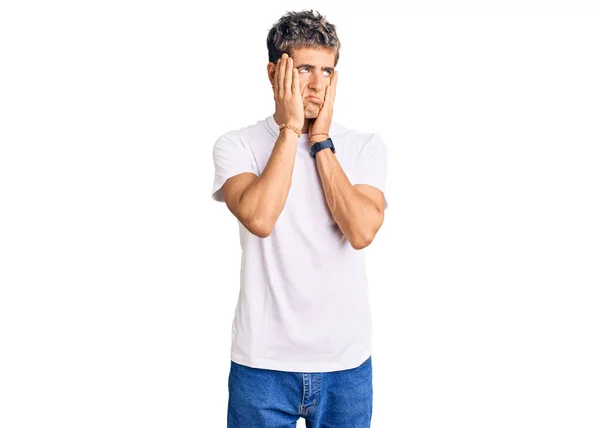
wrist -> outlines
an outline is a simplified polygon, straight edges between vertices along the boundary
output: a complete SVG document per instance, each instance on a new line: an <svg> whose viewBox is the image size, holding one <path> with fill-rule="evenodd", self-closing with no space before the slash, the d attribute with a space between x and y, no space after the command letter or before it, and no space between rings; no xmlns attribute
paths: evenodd
<svg viewBox="0 0 600 428"><path fill-rule="evenodd" d="M287 135L292 136L296 139L300 138L299 137L299 135L294 131L291 128L285 127L280 130L280 135Z"/></svg>
<svg viewBox="0 0 600 428"><path fill-rule="evenodd" d="M301 130L297 127L293 125L284 123L282 123L279 127L280 132L284 131L282 130L287 130L292 133L298 137L302 136L301 135Z"/></svg>
<svg viewBox="0 0 600 428"><path fill-rule="evenodd" d="M310 155L314 158L316 158L316 154L319 152L328 148L331 148L331 150L334 154L336 152L335 147L331 138L327 138L326 140L317 142L311 145L310 150Z"/></svg>
<svg viewBox="0 0 600 428"><path fill-rule="evenodd" d="M309 140L312 144L326 140L329 138L329 134L327 133L314 133L310 135L309 136Z"/></svg>

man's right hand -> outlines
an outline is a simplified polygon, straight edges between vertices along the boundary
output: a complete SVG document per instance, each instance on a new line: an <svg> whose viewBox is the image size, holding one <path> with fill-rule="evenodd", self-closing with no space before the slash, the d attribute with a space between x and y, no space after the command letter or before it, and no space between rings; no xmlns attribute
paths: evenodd
<svg viewBox="0 0 600 428"><path fill-rule="evenodd" d="M293 59L285 53L278 60L275 69L274 83L273 87L276 109L281 115L285 124L292 125L301 130L304 124L304 108L300 88L298 71L293 64Z"/></svg>

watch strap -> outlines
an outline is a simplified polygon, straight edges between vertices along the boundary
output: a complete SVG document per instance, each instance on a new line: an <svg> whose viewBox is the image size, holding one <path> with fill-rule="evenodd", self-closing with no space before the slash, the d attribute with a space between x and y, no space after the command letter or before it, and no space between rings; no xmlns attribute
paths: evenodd
<svg viewBox="0 0 600 428"><path fill-rule="evenodd" d="M316 158L316 153L323 149L330 148L335 154L335 148L333 142L330 138L326 139L326 140L319 142L313 144L310 149L310 153L313 158Z"/></svg>

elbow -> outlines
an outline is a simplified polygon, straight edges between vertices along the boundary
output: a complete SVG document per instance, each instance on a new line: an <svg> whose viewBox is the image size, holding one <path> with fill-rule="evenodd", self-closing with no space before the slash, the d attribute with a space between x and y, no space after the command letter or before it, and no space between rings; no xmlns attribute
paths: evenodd
<svg viewBox="0 0 600 428"><path fill-rule="evenodd" d="M245 228L248 231L257 237L264 238L268 237L271 233L274 227L275 222L271 220L272 215L266 209L258 209L255 204L253 205L245 204L240 201L236 204L236 209L232 211L239 221Z"/></svg>
<svg viewBox="0 0 600 428"><path fill-rule="evenodd" d="M357 230L350 234L352 239L349 239L351 245L355 250L360 250L370 245L373 241L383 222L383 215L378 219L377 223L367 230Z"/></svg>
<svg viewBox="0 0 600 428"><path fill-rule="evenodd" d="M354 250L360 250L365 248L370 245L374 238L373 234L368 236L363 235L361 236L356 236L351 239L349 239L350 244Z"/></svg>
<svg viewBox="0 0 600 428"><path fill-rule="evenodd" d="M245 224L246 229L251 233L256 236L260 238L267 238L272 233L273 227L269 222L261 221L258 219L252 219Z"/></svg>
<svg viewBox="0 0 600 428"><path fill-rule="evenodd" d="M260 229L256 229L256 228L252 230L249 230L251 233L260 238L265 238L269 237L272 231L272 229L266 229L264 228Z"/></svg>
<svg viewBox="0 0 600 428"><path fill-rule="evenodd" d="M358 241L360 242L354 241L350 241L350 243L353 249L357 250L361 250L365 248L369 245L370 245L371 241Z"/></svg>
<svg viewBox="0 0 600 428"><path fill-rule="evenodd" d="M256 236L261 238L265 238L269 236L273 229L274 225L270 222L264 218L264 215L257 215L257 213L246 209L241 209L238 213L237 217L240 223L245 227L247 231Z"/></svg>

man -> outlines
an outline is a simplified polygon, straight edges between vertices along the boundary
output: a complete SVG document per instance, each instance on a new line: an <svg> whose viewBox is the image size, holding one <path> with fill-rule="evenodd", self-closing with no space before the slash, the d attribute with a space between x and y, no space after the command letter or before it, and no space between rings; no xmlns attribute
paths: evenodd
<svg viewBox="0 0 600 428"><path fill-rule="evenodd" d="M316 11L288 12L269 31L267 41L269 56L267 70L275 101L275 113L251 126L224 134L216 141L213 151L215 174L212 198L224 202L239 222L242 255L240 292L232 327L231 365L229 379L228 428L295 427L298 419L304 416L307 427L369 427L372 411L371 323L363 249L371 243L382 224L387 203L383 194L387 167L386 147L379 135L357 132L332 121L338 72L334 70L339 58L340 43L333 25Z"/></svg>

